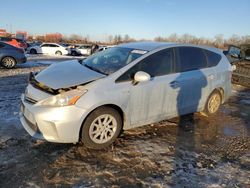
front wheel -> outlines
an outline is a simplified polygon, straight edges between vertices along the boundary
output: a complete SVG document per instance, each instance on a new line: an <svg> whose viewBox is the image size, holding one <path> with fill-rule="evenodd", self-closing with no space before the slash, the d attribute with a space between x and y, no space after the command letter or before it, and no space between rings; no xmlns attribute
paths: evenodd
<svg viewBox="0 0 250 188"><path fill-rule="evenodd" d="M122 120L120 115L117 111L112 108L108 107L101 107L92 112L87 118L83 125L82 132L81 137L82 135L82 141L86 147L93 149L101 149L106 147L113 143L118 136L121 130L122 126Z"/></svg>
<svg viewBox="0 0 250 188"><path fill-rule="evenodd" d="M208 98L206 104L204 111L204 112L207 116L214 115L219 110L220 106L222 103L222 99L221 95L219 91L213 91Z"/></svg>
<svg viewBox="0 0 250 188"><path fill-rule="evenodd" d="M16 63L16 60L14 58L10 57L7 57L3 58L1 62L2 66L8 69L15 67Z"/></svg>
<svg viewBox="0 0 250 188"><path fill-rule="evenodd" d="M31 49L30 52L30 54L37 54L37 51L35 49Z"/></svg>

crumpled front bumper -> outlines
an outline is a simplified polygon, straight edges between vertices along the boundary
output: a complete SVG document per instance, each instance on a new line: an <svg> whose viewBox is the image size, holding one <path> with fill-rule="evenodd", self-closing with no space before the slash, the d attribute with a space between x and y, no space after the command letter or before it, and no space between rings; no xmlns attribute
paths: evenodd
<svg viewBox="0 0 250 188"><path fill-rule="evenodd" d="M51 142L64 143L75 143L79 141L79 136L82 123L83 119L86 115L86 110L75 106L55 107L47 107L39 106L35 104L31 104L31 103L25 100L24 95L22 95L21 100L20 120L25 130L33 137L40 139L44 139Z"/></svg>

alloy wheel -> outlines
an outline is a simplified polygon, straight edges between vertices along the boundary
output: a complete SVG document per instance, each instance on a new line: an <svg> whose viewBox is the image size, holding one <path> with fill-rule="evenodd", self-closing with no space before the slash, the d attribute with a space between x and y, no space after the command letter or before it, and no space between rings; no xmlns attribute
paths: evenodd
<svg viewBox="0 0 250 188"><path fill-rule="evenodd" d="M91 123L89 130L89 135L91 140L96 143L98 144L102 144L107 142L112 139L115 134L117 127L117 122L115 118L112 115L108 114L104 114L99 116Z"/></svg>
<svg viewBox="0 0 250 188"><path fill-rule="evenodd" d="M11 68L15 66L16 63L14 59L10 57L7 57L2 60L2 65L7 68Z"/></svg>
<svg viewBox="0 0 250 188"><path fill-rule="evenodd" d="M210 98L208 102L208 109L209 113L213 114L214 113L219 109L221 102L221 98L219 94L218 93L214 93Z"/></svg>

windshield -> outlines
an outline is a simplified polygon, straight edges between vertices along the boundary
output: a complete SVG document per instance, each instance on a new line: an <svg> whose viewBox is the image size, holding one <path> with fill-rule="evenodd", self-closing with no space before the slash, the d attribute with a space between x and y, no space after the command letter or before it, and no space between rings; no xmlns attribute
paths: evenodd
<svg viewBox="0 0 250 188"><path fill-rule="evenodd" d="M137 50L129 48L115 47L102 51L97 53L84 60L83 63L85 66L100 73L107 75L111 74L115 72L133 61L141 56L147 52L148 51Z"/></svg>

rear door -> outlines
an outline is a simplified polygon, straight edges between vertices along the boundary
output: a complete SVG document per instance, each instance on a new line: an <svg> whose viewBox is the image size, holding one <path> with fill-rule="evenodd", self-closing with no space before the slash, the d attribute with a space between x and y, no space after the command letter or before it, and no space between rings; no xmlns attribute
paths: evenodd
<svg viewBox="0 0 250 188"><path fill-rule="evenodd" d="M205 105L207 98L211 91L213 80L215 77L213 68L209 68L207 61L206 56L203 49L195 47L179 47L175 49L176 51L177 57L176 72L180 73L176 79L173 85L174 87L178 88L177 105L177 110L179 115L190 113L198 111Z"/></svg>
<svg viewBox="0 0 250 188"><path fill-rule="evenodd" d="M54 44L50 44L50 46L48 50L49 50L48 53L53 55L57 52L56 51L60 50L60 47L58 45Z"/></svg>

